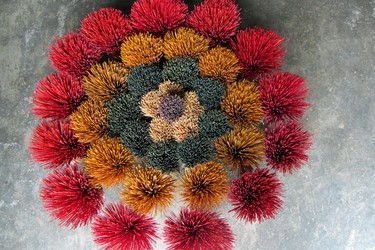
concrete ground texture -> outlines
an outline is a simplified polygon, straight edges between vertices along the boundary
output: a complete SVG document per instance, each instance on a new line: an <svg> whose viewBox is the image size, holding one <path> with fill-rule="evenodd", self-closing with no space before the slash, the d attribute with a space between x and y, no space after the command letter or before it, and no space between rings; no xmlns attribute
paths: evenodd
<svg viewBox="0 0 375 250"><path fill-rule="evenodd" d="M313 133L313 147L309 152L310 162L292 175L279 175L284 183L285 196L283 208L276 218L262 223L248 224L235 220L227 211L231 208L225 203L220 210L228 220L236 237L235 249L375 249L375 152L375 0L318 0L314 1L298 0L237 0L241 10L242 28L256 26L275 31L286 38L287 53L283 69L306 78L311 90L308 102L312 104L303 119L306 128ZM31 114L30 110L33 90L40 79L53 71L48 62L48 45L54 42L54 36L59 37L78 28L82 19L91 11L104 7L116 7L128 13L133 1L117 0L92 1L88 0L27 0L0 0L0 205L0 249L100 249L95 244L89 227L72 230L58 226L58 222L52 220L44 209L39 197L40 184L47 171L29 160L28 145L33 128L38 124L38 119ZM165 249L166 245L160 239L157 243L157 249ZM201 1L186 1L190 8ZM156 218L161 225L166 217L160 216ZM114 192L107 194L110 200L116 196ZM177 204L171 209L177 211L181 204Z"/></svg>

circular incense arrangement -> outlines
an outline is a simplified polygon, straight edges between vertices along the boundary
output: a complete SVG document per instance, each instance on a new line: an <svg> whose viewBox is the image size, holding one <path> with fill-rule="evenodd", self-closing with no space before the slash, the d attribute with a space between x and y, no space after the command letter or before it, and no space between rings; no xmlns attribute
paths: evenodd
<svg viewBox="0 0 375 250"><path fill-rule="evenodd" d="M289 73L279 72L285 52L284 39L274 32L257 28L239 30L240 14L238 6L231 0L205 0L189 13L187 5L180 0L139 0L134 3L129 16L116 9L106 8L92 12L83 21L78 31L57 39L50 47L49 58L56 71L40 81L34 92L32 112L42 120L34 130L30 143L30 151L34 160L52 172L42 181L40 196L48 212L64 226L73 228L91 224L95 242L105 249L154 249L157 238L162 238L170 249L233 249L235 239L228 222L217 210L223 202L229 202L232 207L229 213L245 223L259 222L275 217L282 207L282 184L276 175L293 173L307 162L311 135L299 121L307 107L308 86L301 77ZM120 186L118 203L105 204L104 197L105 190ZM157 232L158 225L153 217L157 214L166 215L161 236ZM180 201L184 204L179 214L172 214L168 208Z"/></svg>

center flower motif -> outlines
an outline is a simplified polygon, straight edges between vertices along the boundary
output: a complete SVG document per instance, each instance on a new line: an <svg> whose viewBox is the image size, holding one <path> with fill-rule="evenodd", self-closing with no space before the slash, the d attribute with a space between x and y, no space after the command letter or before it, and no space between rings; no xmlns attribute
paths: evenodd
<svg viewBox="0 0 375 250"><path fill-rule="evenodd" d="M160 116L164 119L170 123L174 122L176 120L181 117L182 114L184 109L184 103L185 103L183 98L176 94L170 94L163 97L160 103L159 110Z"/></svg>
<svg viewBox="0 0 375 250"><path fill-rule="evenodd" d="M144 115L152 118L149 130L151 139L156 142L160 142L173 139L180 143L187 138L198 134L198 118L204 112L204 108L200 105L197 94L192 91L185 91L182 85L167 80L160 85L158 90L151 91L141 98L141 109Z"/></svg>

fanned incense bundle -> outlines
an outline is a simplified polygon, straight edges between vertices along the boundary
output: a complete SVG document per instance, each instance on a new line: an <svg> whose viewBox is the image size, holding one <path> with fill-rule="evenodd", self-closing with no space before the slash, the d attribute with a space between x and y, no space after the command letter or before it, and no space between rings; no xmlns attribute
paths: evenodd
<svg viewBox="0 0 375 250"><path fill-rule="evenodd" d="M42 120L34 130L30 143L30 150L34 161L53 171L42 182L41 198L50 214L64 226L74 228L93 222L92 230L96 243L105 249L153 249L157 236L157 224L151 216L157 213L168 213L168 208L176 202L176 192L188 208L182 208L179 215L172 214L166 218L163 237L169 249L233 249L235 239L228 223L215 211L222 202L228 201L236 218L251 223L275 217L282 207L282 184L276 173L292 173L307 162L311 135L299 121L309 104L305 100L308 95L308 87L303 78L289 73L279 72L286 51L283 38L274 32L256 27L240 30L240 11L234 0L205 0L189 13L187 5L181 0L136 0L128 16L116 9L104 8L91 13L83 20L79 30L60 38L50 47L49 58L56 71L39 82L34 92L32 112ZM104 209L104 190L114 186L121 186L121 203L108 204Z"/></svg>

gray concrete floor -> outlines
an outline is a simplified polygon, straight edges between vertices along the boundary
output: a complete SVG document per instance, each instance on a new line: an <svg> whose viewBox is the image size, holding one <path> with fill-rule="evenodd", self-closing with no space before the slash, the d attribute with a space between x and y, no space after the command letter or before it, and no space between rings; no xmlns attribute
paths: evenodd
<svg viewBox="0 0 375 250"><path fill-rule="evenodd" d="M256 25L276 31L288 39L287 45L288 51L284 69L305 77L311 86L310 101L312 105L304 118L305 126L314 133L314 143L309 164L293 175L281 176L285 183L285 202L283 210L276 219L259 224L245 224L227 216L236 235L236 249L375 249L374 231L375 227L375 174L374 165L375 153L375 76L375 1L365 0L318 0L314 1L288 0L237 0L242 9L243 27ZM28 144L32 129L39 122L30 114L31 96L37 81L52 71L47 58L48 44L53 43L53 36L61 36L76 29L85 15L95 9L106 6L121 8L128 12L132 1L108 0L103 1L77 0L48 1L34 0L0 0L0 176L0 249L96 249L89 228L84 228L73 231L60 227L47 216L38 197L41 180L47 172L29 161ZM157 249L164 249L165 245L160 241ZM225 215L228 208L225 204L222 210ZM191 7L194 1L188 1Z"/></svg>

